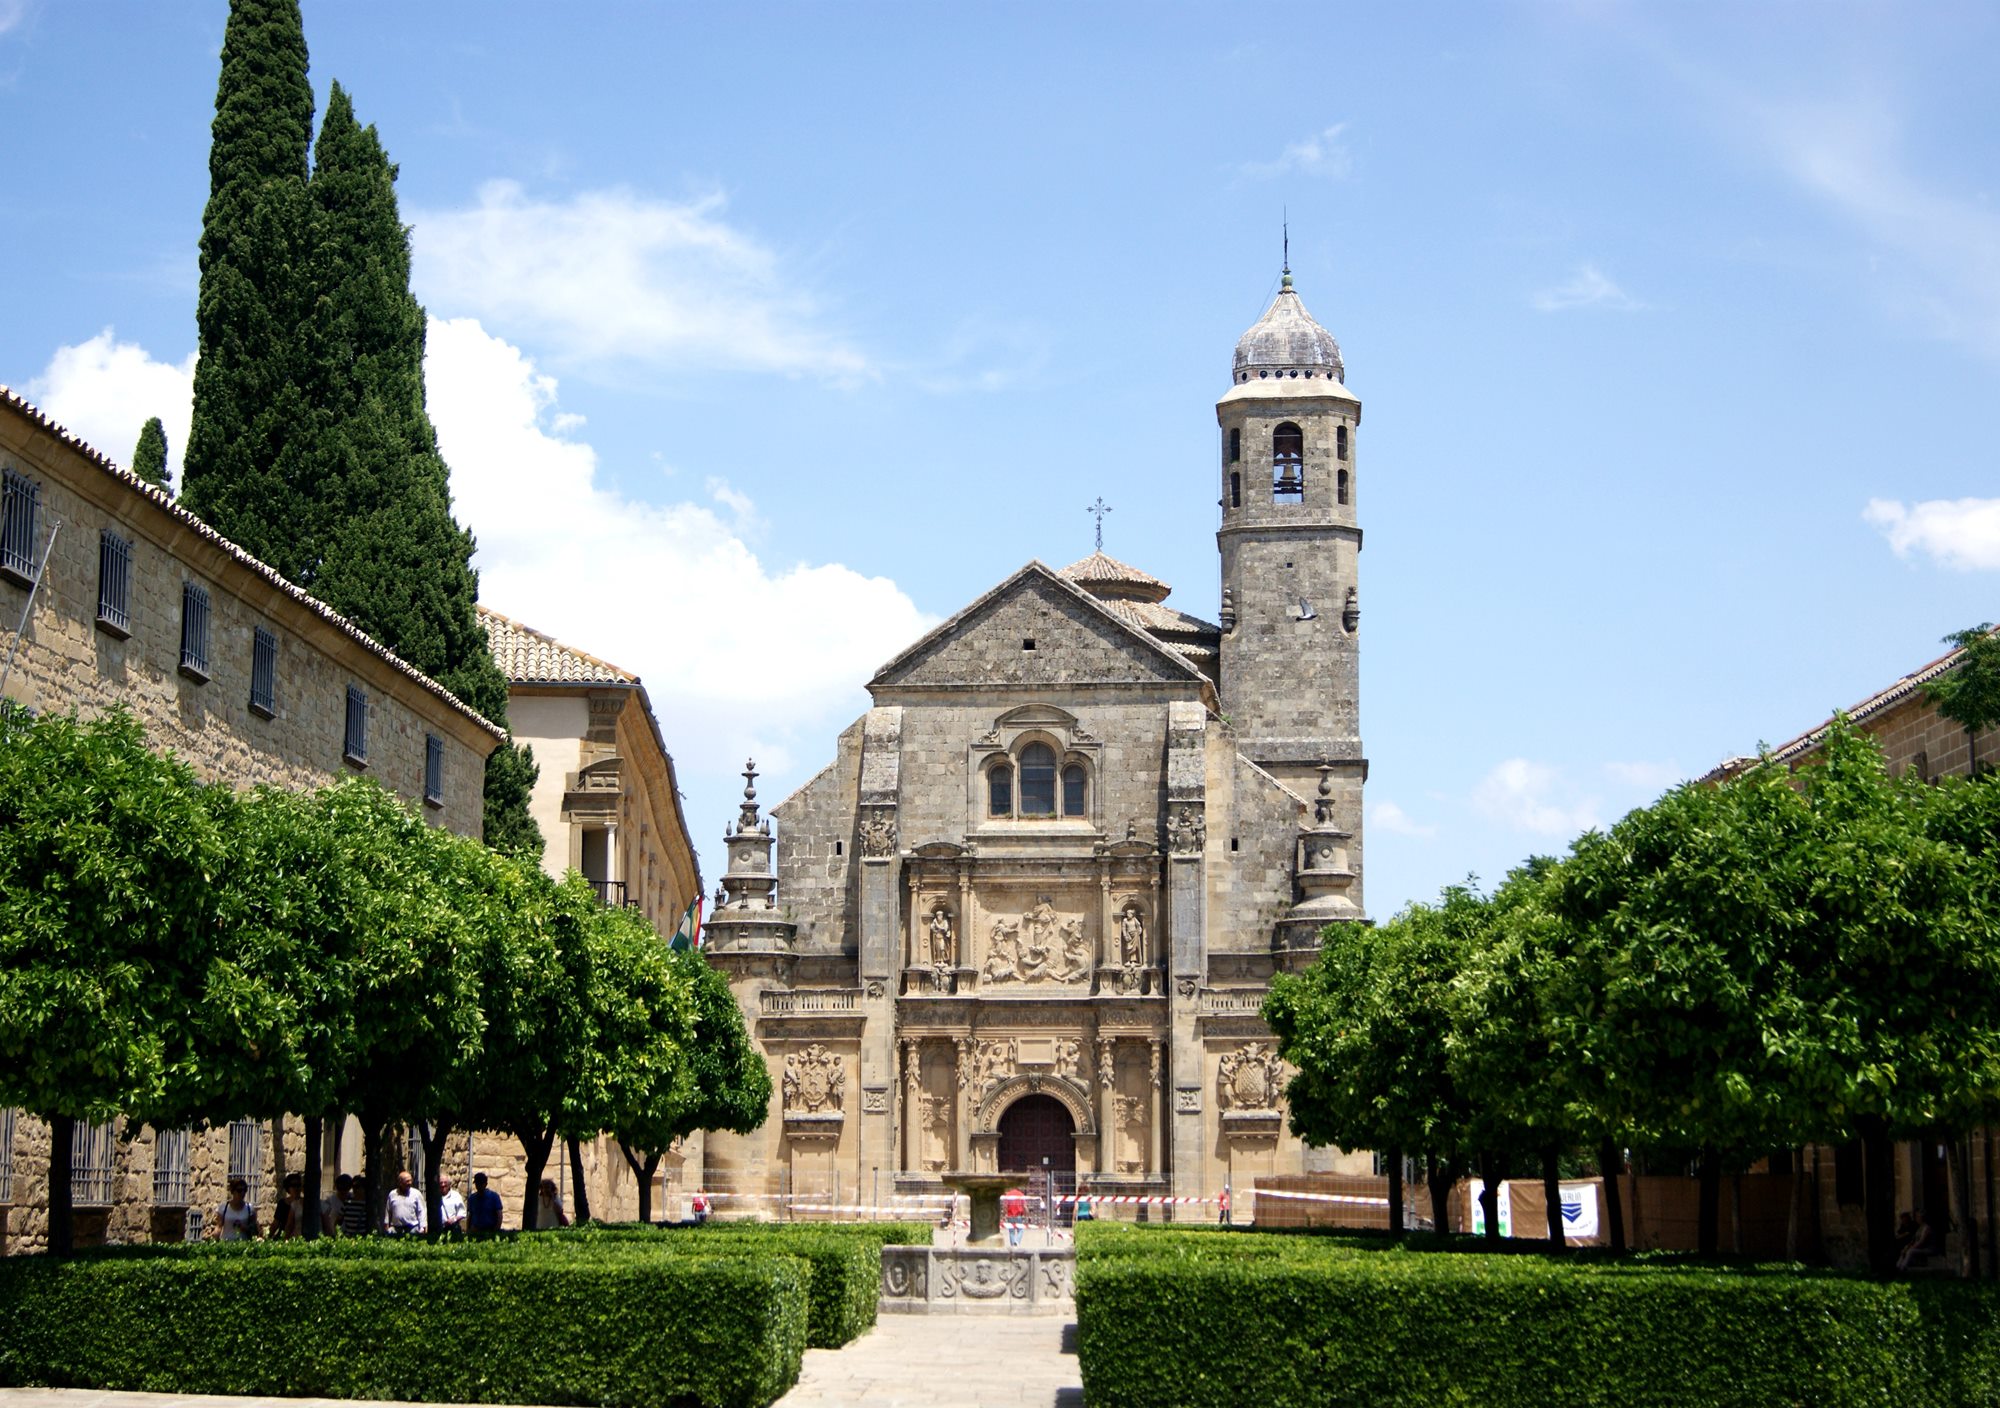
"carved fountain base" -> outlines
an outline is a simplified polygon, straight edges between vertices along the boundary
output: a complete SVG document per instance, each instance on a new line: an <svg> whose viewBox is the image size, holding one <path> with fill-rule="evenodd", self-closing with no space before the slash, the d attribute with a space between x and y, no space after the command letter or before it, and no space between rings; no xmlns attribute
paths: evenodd
<svg viewBox="0 0 2000 1408"><path fill-rule="evenodd" d="M884 1313L952 1314L1074 1314L1074 1249L991 1246L890 1246L882 1247L879 1310Z"/></svg>

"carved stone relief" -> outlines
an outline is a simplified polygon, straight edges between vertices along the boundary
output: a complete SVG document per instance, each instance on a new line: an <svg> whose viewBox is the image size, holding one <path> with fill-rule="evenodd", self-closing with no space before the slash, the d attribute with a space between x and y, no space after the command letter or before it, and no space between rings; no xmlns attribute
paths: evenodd
<svg viewBox="0 0 2000 1408"><path fill-rule="evenodd" d="M973 1041L972 1074L972 1092L975 1101L983 1100L993 1087L1012 1075L1016 1068L1017 1053L1015 1043L1011 1040L982 1039Z"/></svg>
<svg viewBox="0 0 2000 1408"><path fill-rule="evenodd" d="M783 1078L784 1108L788 1113L809 1114L840 1113L844 1102L844 1059L817 1042L803 1050L786 1054Z"/></svg>
<svg viewBox="0 0 2000 1408"><path fill-rule="evenodd" d="M1217 1086L1218 1105L1222 1111L1267 1111L1275 1109L1282 1083L1282 1067L1269 1044L1251 1042L1223 1055L1219 1063Z"/></svg>
<svg viewBox="0 0 2000 1408"><path fill-rule="evenodd" d="M859 833L864 858L883 858L895 855L897 834L894 812L887 808L871 808L862 820Z"/></svg>
<svg viewBox="0 0 2000 1408"><path fill-rule="evenodd" d="M1075 1039L1058 1039L1055 1044L1054 1070L1058 1076L1080 1085L1086 1084L1082 1076L1082 1043Z"/></svg>
<svg viewBox="0 0 2000 1408"><path fill-rule="evenodd" d="M1185 805L1177 808L1168 828L1170 852L1175 855L1199 854L1205 847L1205 819L1200 809Z"/></svg>
<svg viewBox="0 0 2000 1408"><path fill-rule="evenodd" d="M1082 914L1060 914L1046 896L1017 918L995 917L989 935L987 960L981 971L985 983L1076 982L1088 976L1092 962Z"/></svg>

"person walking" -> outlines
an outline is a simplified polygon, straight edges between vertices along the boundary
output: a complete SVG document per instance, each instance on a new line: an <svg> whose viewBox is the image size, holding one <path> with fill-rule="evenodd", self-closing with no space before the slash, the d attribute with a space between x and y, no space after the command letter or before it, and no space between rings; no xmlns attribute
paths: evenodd
<svg viewBox="0 0 2000 1408"><path fill-rule="evenodd" d="M1225 1183L1221 1191L1219 1199L1219 1223L1226 1226L1232 1225L1231 1204L1231 1189L1229 1184Z"/></svg>
<svg viewBox="0 0 2000 1408"><path fill-rule="evenodd" d="M276 1211L272 1231L272 1236L284 1238L303 1238L307 1213L304 1200L303 1175L295 1172L285 1175L282 1186L283 1197Z"/></svg>
<svg viewBox="0 0 2000 1408"><path fill-rule="evenodd" d="M441 1189L439 1231L455 1239L466 1235L468 1210L465 1197L455 1189L452 1177L444 1173L440 1178Z"/></svg>
<svg viewBox="0 0 2000 1408"><path fill-rule="evenodd" d="M551 1179L543 1179L539 1186L535 1229L540 1230L569 1226L569 1220L560 1198L555 1181Z"/></svg>
<svg viewBox="0 0 2000 1408"><path fill-rule="evenodd" d="M256 1209L248 1200L248 1182L242 1176L232 1176L227 1181L228 1198L219 1211L217 1226L220 1241L233 1241L254 1239L258 1234Z"/></svg>
<svg viewBox="0 0 2000 1408"><path fill-rule="evenodd" d="M488 1175L482 1171L473 1175L474 1191L467 1203L467 1220L472 1238L484 1240L496 1235L502 1230L503 1203L500 1195L488 1187Z"/></svg>
<svg viewBox="0 0 2000 1408"><path fill-rule="evenodd" d="M342 1236L366 1236L372 1231L365 1180L343 1173L335 1179L335 1193L338 1200L337 1221L339 1231Z"/></svg>
<svg viewBox="0 0 2000 1408"><path fill-rule="evenodd" d="M411 1174L405 1169L397 1174L397 1186L389 1195L383 1221L383 1229L389 1236L405 1236L422 1235L427 1229L427 1213L423 1196L414 1189Z"/></svg>

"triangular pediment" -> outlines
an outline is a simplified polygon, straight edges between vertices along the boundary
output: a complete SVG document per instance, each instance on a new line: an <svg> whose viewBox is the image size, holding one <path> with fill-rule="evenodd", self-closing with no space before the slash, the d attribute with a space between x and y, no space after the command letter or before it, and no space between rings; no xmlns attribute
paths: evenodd
<svg viewBox="0 0 2000 1408"><path fill-rule="evenodd" d="M1147 634L1130 625L1040 561L1030 563L885 664L870 682L869 689L1016 686L1046 688L1096 684L1184 684L1203 690L1208 682L1191 664Z"/></svg>

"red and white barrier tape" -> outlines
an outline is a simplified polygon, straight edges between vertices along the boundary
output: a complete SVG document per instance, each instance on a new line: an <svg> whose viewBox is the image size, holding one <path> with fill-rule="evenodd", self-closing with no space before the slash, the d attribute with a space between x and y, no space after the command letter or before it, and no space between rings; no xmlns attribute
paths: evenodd
<svg viewBox="0 0 2000 1408"><path fill-rule="evenodd" d="M1217 1200L1209 1197L1184 1196L1107 1195L1088 1194L1083 1196L1094 1205L1188 1205L1211 1204ZM1070 1205L1078 1201L1078 1194L1058 1198L1059 1205Z"/></svg>
<svg viewBox="0 0 2000 1408"><path fill-rule="evenodd" d="M1251 1195L1258 1198L1265 1198L1352 1204L1386 1208L1390 1202L1387 1197L1314 1193L1258 1189Z"/></svg>

